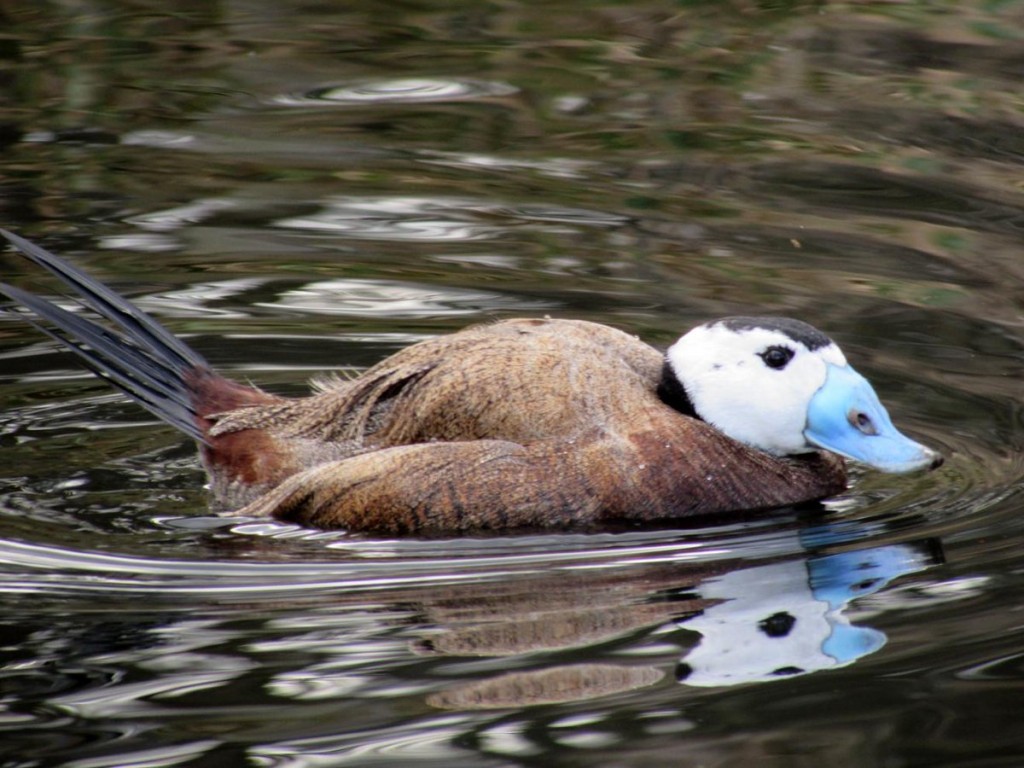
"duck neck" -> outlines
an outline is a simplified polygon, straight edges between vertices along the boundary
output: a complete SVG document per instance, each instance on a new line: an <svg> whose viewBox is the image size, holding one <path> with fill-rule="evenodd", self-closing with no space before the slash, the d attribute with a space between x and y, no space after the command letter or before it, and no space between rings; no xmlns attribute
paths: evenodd
<svg viewBox="0 0 1024 768"><path fill-rule="evenodd" d="M663 363L661 379L657 388L657 394L661 401L678 412L695 418L699 418L689 397L684 387L677 377L667 358Z"/></svg>

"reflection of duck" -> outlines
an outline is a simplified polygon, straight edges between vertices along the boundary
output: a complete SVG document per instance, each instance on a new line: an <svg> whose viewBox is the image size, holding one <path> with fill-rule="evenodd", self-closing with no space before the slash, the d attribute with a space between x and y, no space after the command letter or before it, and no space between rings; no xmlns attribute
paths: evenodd
<svg viewBox="0 0 1024 768"><path fill-rule="evenodd" d="M217 500L248 515L270 515L315 526L396 532L565 525L621 518L647 520L783 505L821 497L844 489L843 461L820 447L889 472L937 466L938 455L897 432L868 382L848 366L840 350L824 334L799 321L768 318L732 318L697 327L663 354L626 334L600 324L564 320L513 320L474 328L409 347L350 381L323 382L312 396L296 399L278 397L215 375L200 356L121 297L49 253L10 233L3 234L30 259L61 277L114 331L9 285L1 289L58 330L44 330L79 353L89 365L158 416L198 440Z"/></svg>
<svg viewBox="0 0 1024 768"><path fill-rule="evenodd" d="M893 579L932 566L941 558L933 542L886 546L738 570L705 581L700 588L701 598L721 601L692 618L680 622L681 627L701 633L702 639L678 667L679 680L692 686L719 686L768 681L847 665L882 648L887 636L873 628L852 626L842 612L851 600L877 592Z"/></svg>
<svg viewBox="0 0 1024 768"><path fill-rule="evenodd" d="M850 601L882 591L893 579L924 570L944 561L939 540L924 540L824 555L808 555L743 568L744 561L667 562L610 572L589 568L563 573L555 587L543 576L500 584L458 585L427 597L401 597L402 605L417 605L429 630L415 648L421 653L445 657L506 658L508 671L496 674L484 664L427 697L429 703L440 708L487 709L586 699L653 685L666 676L662 664L651 664L651 654L617 653L626 638L668 639L667 628L674 625L700 633L701 638L677 666L677 675L687 686L712 687L776 681L786 677L846 666L883 647L887 637L875 628L852 625L844 614ZM798 531L795 547L826 539L847 544L871 532L871 525L842 531L830 526Z"/></svg>
<svg viewBox="0 0 1024 768"><path fill-rule="evenodd" d="M431 707L463 711L513 708L586 700L659 685L666 694L681 641L695 667L686 683L717 673L727 685L744 672L810 664L821 657L814 649L795 658L780 657L786 636L765 641L762 660L747 652L730 659L727 630L745 617L755 624L769 616L775 634L796 637L825 613L840 613L844 601L879 590L885 580L941 561L941 542L924 541L824 556L799 553L805 545L855 547L887 530L879 521L845 521L841 524L788 531L751 524L740 538L735 526L695 548L691 535L660 532L572 537L577 544L554 561L546 558L564 537L514 537L460 547L454 564L451 544L416 544L413 570L361 571L364 561L326 559L296 569L291 553L279 564L261 555L282 555L278 539L241 535L214 538L236 554L211 568L181 572L181 563L108 553L73 561L52 547L23 544L3 548L17 562L65 562L87 595L108 594L112 584L148 596L175 573L176 595L200 591L211 604L230 606L219 619L174 611L126 624L118 614L83 624L74 617L47 617L48 628L40 629L57 675L68 685L48 703L84 718L139 711L154 700L222 685L314 702L336 699L370 718L394 708L365 706L386 696L404 698L403 711L423 711L407 699L421 697ZM703 617L717 616L726 630L700 638L677 627L690 628ZM122 577L141 570L152 577L130 587ZM900 606L899 601L875 600L873 614ZM769 550L780 557L763 568ZM743 599L755 587L759 600ZM239 623L240 610L255 619ZM788 609L796 621L776 615ZM110 680L112 667L124 670ZM835 614L831 626L844 624Z"/></svg>

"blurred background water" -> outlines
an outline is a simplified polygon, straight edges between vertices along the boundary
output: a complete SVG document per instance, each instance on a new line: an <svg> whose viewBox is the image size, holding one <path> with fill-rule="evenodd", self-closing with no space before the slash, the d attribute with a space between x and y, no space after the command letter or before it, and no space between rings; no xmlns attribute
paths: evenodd
<svg viewBox="0 0 1024 768"><path fill-rule="evenodd" d="M0 225L43 243L130 295L225 372L282 393L298 393L313 373L362 368L413 341L502 317L552 315L604 321L663 347L694 323L738 311L795 315L830 332L877 388L900 426L948 456L941 471L901 478L856 471L848 494L806 508L657 529L445 540L387 540L210 517L193 447L79 368L73 359L15 319L0 324L0 766L616 766L1019 766L1024 760L1024 407L1024 4L1018 0L786 1L351 2L0 0ZM54 287L11 253L0 254L2 280L46 292Z"/></svg>

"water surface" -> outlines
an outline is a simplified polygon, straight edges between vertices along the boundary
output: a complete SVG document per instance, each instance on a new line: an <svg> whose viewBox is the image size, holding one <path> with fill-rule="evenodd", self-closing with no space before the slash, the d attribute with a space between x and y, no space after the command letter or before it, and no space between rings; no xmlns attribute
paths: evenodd
<svg viewBox="0 0 1024 768"><path fill-rule="evenodd" d="M107 388L25 324L0 322L0 765L7 766L629 766L1018 766L1024 756L1022 590L1024 586L1024 310L1021 4L1002 0L938 3L421 3L294 6L255 1L215 3L85 2L0 6L0 221L116 285L229 374L290 395L324 370L359 370L410 343L495 318L550 315L604 321L663 347L691 325L719 315L756 312L795 315L830 332L879 391L901 428L947 455L937 473L896 477L856 471L847 494L805 508L653 529L444 540L389 540L212 517L192 445ZM11 254L0 256L3 280L48 293L55 287Z"/></svg>

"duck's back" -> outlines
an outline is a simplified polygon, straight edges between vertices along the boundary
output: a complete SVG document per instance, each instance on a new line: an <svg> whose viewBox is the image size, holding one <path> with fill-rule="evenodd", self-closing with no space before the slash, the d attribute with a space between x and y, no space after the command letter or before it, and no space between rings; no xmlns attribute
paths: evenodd
<svg viewBox="0 0 1024 768"><path fill-rule="evenodd" d="M381 381L374 389L379 412L371 429L374 443L394 445L431 440L462 440L492 438L526 442L594 430L616 430L632 410L654 404L663 358L654 348L625 333L599 324L572 320L518 319L477 327L405 349L364 374L363 381Z"/></svg>
<svg viewBox="0 0 1024 768"><path fill-rule="evenodd" d="M315 396L216 415L215 435L257 428L285 437L301 437L326 443L356 445L366 449L435 441L460 441L493 438L523 443L599 430L620 430L636 408L662 407L655 394L664 358L654 348L619 330L586 321L535 319L518 319L473 327L407 347L352 380L332 380Z"/></svg>

